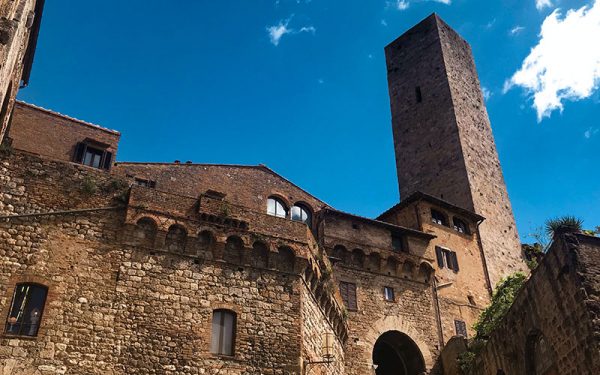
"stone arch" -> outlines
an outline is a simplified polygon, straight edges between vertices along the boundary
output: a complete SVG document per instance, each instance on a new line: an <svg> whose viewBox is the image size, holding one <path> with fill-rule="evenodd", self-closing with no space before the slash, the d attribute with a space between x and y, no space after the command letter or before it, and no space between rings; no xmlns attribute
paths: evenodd
<svg viewBox="0 0 600 375"><path fill-rule="evenodd" d="M387 275L396 276L398 267L398 261L392 256L391 256L387 258L385 267L384 271Z"/></svg>
<svg viewBox="0 0 600 375"><path fill-rule="evenodd" d="M232 235L227 238L223 255L223 259L227 262L235 264L239 264L243 263L243 259L244 243L242 239L238 236Z"/></svg>
<svg viewBox="0 0 600 375"><path fill-rule="evenodd" d="M362 268L364 267L365 259L365 254L363 250L357 248L352 251L351 258L351 262L350 262L352 266L358 268Z"/></svg>
<svg viewBox="0 0 600 375"><path fill-rule="evenodd" d="M286 272L293 272L295 267L295 254L292 248L288 246L279 246L277 254L275 257L276 261L273 266L279 270Z"/></svg>
<svg viewBox="0 0 600 375"><path fill-rule="evenodd" d="M419 281L421 281L425 283L429 283L431 279L431 277L434 271L434 269L430 263L426 262L422 262L419 267L419 271L418 275L419 277Z"/></svg>
<svg viewBox="0 0 600 375"><path fill-rule="evenodd" d="M251 258L250 262L252 266L259 268L268 268L269 262L269 248L263 241L257 241L253 243L251 254Z"/></svg>
<svg viewBox="0 0 600 375"><path fill-rule="evenodd" d="M342 245L337 245L333 248L331 256L335 258L341 263L347 263L348 253L347 248Z"/></svg>
<svg viewBox="0 0 600 375"><path fill-rule="evenodd" d="M165 250L178 253L182 253L185 251L185 247L188 233L185 227L178 224L174 224L169 227L165 239Z"/></svg>
<svg viewBox="0 0 600 375"><path fill-rule="evenodd" d="M396 330L383 333L377 340L372 352L373 365L377 365L375 375L420 375L424 373L426 368L423 357L418 347L409 336L401 332Z"/></svg>
<svg viewBox="0 0 600 375"><path fill-rule="evenodd" d="M153 247L154 245L158 229L158 226L155 220L149 217L141 217L137 222L134 231L134 239L136 244L142 246L149 247Z"/></svg>
<svg viewBox="0 0 600 375"><path fill-rule="evenodd" d="M378 339L386 332L395 331L399 332L407 336L415 343L422 355L426 368L431 369L434 364L433 357L429 348L419 333L411 324L400 317L391 315L382 318L375 322L367 333L364 338L365 345L363 346L367 349L365 353L366 357L361 362L365 363L364 373L372 373L372 351Z"/></svg>
<svg viewBox="0 0 600 375"><path fill-rule="evenodd" d="M381 258L380 254L376 252L372 252L368 257L366 264L366 268L370 271L377 272L379 272L381 267Z"/></svg>
<svg viewBox="0 0 600 375"><path fill-rule="evenodd" d="M407 278L412 278L415 268L415 264L411 261L405 261L402 266L402 277Z"/></svg>
<svg viewBox="0 0 600 375"><path fill-rule="evenodd" d="M201 257L209 260L213 258L212 249L215 244L216 240L214 234L209 230L204 230L199 232L197 236L196 245L196 254Z"/></svg>

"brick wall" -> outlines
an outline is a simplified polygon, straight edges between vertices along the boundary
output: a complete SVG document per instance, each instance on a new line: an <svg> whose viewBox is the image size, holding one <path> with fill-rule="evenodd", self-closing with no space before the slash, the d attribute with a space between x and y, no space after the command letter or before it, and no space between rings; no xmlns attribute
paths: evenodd
<svg viewBox="0 0 600 375"><path fill-rule="evenodd" d="M106 150L112 153L114 161L116 154L120 137L120 132L107 129L28 104L18 101L15 107L9 136L11 139L13 148L50 158L65 161L73 161L76 147L78 143L90 139L107 145Z"/></svg>

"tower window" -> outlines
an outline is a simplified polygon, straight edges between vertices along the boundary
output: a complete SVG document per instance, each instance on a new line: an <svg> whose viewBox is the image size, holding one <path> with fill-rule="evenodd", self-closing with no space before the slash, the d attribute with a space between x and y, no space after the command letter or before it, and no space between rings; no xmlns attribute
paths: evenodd
<svg viewBox="0 0 600 375"><path fill-rule="evenodd" d="M135 184L139 186L151 188L155 188L156 186L156 181L138 178L135 178Z"/></svg>
<svg viewBox="0 0 600 375"><path fill-rule="evenodd" d="M467 234L469 234L469 230L468 226L465 221L462 220L458 218L454 217L453 220L453 226L454 230L460 233Z"/></svg>
<svg viewBox="0 0 600 375"><path fill-rule="evenodd" d="M286 218L288 213L284 203L279 199L274 197L269 197L268 200L267 205L268 205L267 209L267 213L272 216L274 216L282 218Z"/></svg>
<svg viewBox="0 0 600 375"><path fill-rule="evenodd" d="M353 311L357 311L357 303L356 284L345 282L340 282L339 287L341 296L344 303L347 309Z"/></svg>
<svg viewBox="0 0 600 375"><path fill-rule="evenodd" d="M422 101L422 94L420 86L416 86L415 89L416 101L417 103L421 103Z"/></svg>
<svg viewBox="0 0 600 375"><path fill-rule="evenodd" d="M445 215L441 212L433 209L431 211L431 219L433 223L441 225L448 226L447 220Z"/></svg>
<svg viewBox="0 0 600 375"><path fill-rule="evenodd" d="M457 254L453 251L438 246L434 249L436 250L436 255L438 266L441 268L447 268L452 270L455 272L459 272L459 267L457 259Z"/></svg>
<svg viewBox="0 0 600 375"><path fill-rule="evenodd" d="M384 287L384 297L385 301L387 301L391 302L395 301L394 290L393 288L389 287Z"/></svg>
<svg viewBox="0 0 600 375"><path fill-rule="evenodd" d="M313 225L312 224L312 218L309 210L302 205L298 204L295 204L291 209L291 220L303 222L309 226Z"/></svg>
<svg viewBox="0 0 600 375"><path fill-rule="evenodd" d="M235 312L228 310L221 310L223 309L213 311L211 341L211 353L221 355L233 356L234 354L236 323L236 316Z"/></svg>
<svg viewBox="0 0 600 375"><path fill-rule="evenodd" d="M457 336L463 336L464 338L468 338L467 335L467 331L466 324L464 321L460 320L454 320L455 326L455 331Z"/></svg>
<svg viewBox="0 0 600 375"><path fill-rule="evenodd" d="M37 336L47 296L47 288L36 284L24 283L26 284L17 284L14 293L5 328L5 333L12 335L16 335L33 337Z"/></svg>

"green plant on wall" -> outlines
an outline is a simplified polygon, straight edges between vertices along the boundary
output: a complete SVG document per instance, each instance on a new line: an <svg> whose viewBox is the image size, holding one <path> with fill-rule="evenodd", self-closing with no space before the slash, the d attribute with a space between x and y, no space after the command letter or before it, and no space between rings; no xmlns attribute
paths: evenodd
<svg viewBox="0 0 600 375"><path fill-rule="evenodd" d="M481 314L478 320L473 327L476 333L474 338L469 344L469 350L460 354L458 358L459 366L463 374L469 374L473 367L476 358L485 345L489 336L494 330L506 315L513 303L518 293L523 286L527 278L523 273L517 272L501 280L496 287L490 304Z"/></svg>
<svg viewBox="0 0 600 375"><path fill-rule="evenodd" d="M98 188L97 184L95 180L89 176L86 176L83 180L81 184L81 190L84 194L88 195L92 195L96 193L98 189Z"/></svg>

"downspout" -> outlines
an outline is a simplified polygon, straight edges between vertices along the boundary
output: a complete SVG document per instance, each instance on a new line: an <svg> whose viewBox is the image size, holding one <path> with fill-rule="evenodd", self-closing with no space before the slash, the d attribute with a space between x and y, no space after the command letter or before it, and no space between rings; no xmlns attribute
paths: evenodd
<svg viewBox="0 0 600 375"><path fill-rule="evenodd" d="M437 279L434 275L433 280L432 288L434 300L434 306L438 331L438 338L440 346L440 351L444 347L445 343L444 339L442 323L441 318L441 313L440 309L438 293L437 292L438 288L437 283Z"/></svg>

